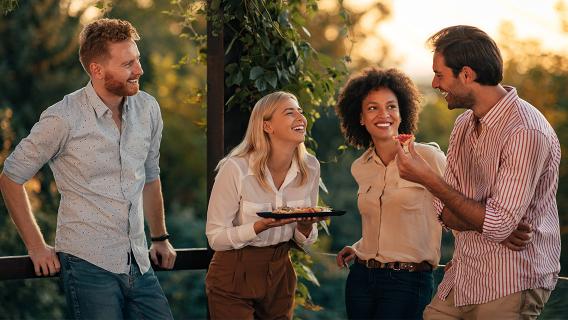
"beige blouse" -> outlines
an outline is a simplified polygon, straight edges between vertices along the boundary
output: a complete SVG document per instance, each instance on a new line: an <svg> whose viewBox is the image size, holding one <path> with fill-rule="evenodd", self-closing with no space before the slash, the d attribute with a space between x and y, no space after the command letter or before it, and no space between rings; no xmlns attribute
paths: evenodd
<svg viewBox="0 0 568 320"><path fill-rule="evenodd" d="M396 159L385 166L371 147L362 156L353 162L351 171L359 187L358 192L358 206L362 221L362 238L353 245L357 255L361 260L375 259L381 262L418 262L426 261L436 267L439 262L440 256L441 228L433 204L433 196L426 188L421 185L400 178ZM444 154L437 145L415 143L415 149L438 174L442 177L446 163Z"/></svg>

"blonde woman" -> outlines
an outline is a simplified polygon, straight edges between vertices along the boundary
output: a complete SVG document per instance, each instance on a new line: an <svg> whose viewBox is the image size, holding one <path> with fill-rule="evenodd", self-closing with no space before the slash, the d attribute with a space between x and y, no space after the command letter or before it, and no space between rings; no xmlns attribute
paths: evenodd
<svg viewBox="0 0 568 320"><path fill-rule="evenodd" d="M291 240L301 245L311 245L317 238L316 219L298 218L280 219L260 218L256 212L269 211L282 206L295 207L316 206L318 198L320 168L318 160L307 153L304 144L307 122L295 96L286 92L275 92L260 99L253 108L244 140L219 162L217 168L218 172L211 194L207 215L206 233L210 246L216 251L211 262L206 278L206 286L210 314L213 319L261 319L284 318L291 319L292 315L296 278L288 253Z"/></svg>

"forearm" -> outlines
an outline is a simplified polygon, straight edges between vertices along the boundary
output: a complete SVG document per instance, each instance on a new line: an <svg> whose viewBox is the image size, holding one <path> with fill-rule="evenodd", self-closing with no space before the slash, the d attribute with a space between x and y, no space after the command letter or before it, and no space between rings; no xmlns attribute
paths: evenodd
<svg viewBox="0 0 568 320"><path fill-rule="evenodd" d="M149 227L151 236L156 237L167 233L165 222L164 204L162 195L160 178L145 184L143 191L143 202L144 214Z"/></svg>
<svg viewBox="0 0 568 320"><path fill-rule="evenodd" d="M251 240L255 239L257 236L252 223L242 225L229 227L208 221L206 224L206 234L209 244L214 250L219 251L238 249L243 247L249 244Z"/></svg>
<svg viewBox="0 0 568 320"><path fill-rule="evenodd" d="M475 227L469 224L462 219L458 217L446 207L445 206L441 214L441 219L445 226L453 230L460 231L471 231L475 230Z"/></svg>
<svg viewBox="0 0 568 320"><path fill-rule="evenodd" d="M483 229L483 225L485 217L485 204L467 198L447 184L441 177L436 176L432 176L426 184L426 186L432 194L441 200L445 207L446 213L442 212L442 220L446 223L446 218L450 224L455 224L456 230L463 229L476 231L481 233ZM449 224L448 227L453 229Z"/></svg>
<svg viewBox="0 0 568 320"><path fill-rule="evenodd" d="M0 187L5 204L10 215L27 249L31 250L35 248L42 247L46 245L44 238L36 221L32 213L30 203L26 192L24 186L13 181L1 173L0 178Z"/></svg>

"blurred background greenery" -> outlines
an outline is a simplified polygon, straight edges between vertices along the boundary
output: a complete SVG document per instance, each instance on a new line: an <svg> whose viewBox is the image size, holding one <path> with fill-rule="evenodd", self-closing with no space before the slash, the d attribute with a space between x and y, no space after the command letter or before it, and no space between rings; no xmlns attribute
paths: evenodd
<svg viewBox="0 0 568 320"><path fill-rule="evenodd" d="M155 96L161 105L165 126L161 152L161 168L168 227L176 248L206 247L204 232L206 207L205 70L203 53L195 42L187 39L187 26L180 23L179 12L199 10L199 3L164 0L93 1L49 0L3 1L2 7L17 5L15 9L0 17L0 133L2 141L1 162L37 120L44 109L89 81L78 60L77 47L78 33L84 24L100 16L127 19L135 25L142 36L139 46L145 73L142 79L142 89ZM345 11L339 9L339 0L321 0L315 15L305 21L306 37L313 48L339 62L350 56L349 70L354 71L369 65L403 68L418 84L425 99L417 141L437 141L445 151L454 120L461 111L448 111L444 102L429 86L429 79L422 74L402 67L404 59L412 61L412 56L400 57L396 49L397 42L414 41L408 39L388 40L381 27L398 14L394 2L389 0L343 1ZM330 222L330 236L322 236L316 251L330 254L314 254L314 267L321 286L309 286L313 301L323 307L319 312L297 309L296 316L307 319L345 319L343 294L346 271L337 270L332 254L360 237L360 221L356 207L356 186L350 174L350 163L360 155L361 150L346 149L332 105L307 106L317 111L311 128L312 146L322 164L322 178L330 192L320 194L324 201L334 207L348 210L348 214ZM519 37L512 22L503 20L495 37L506 60L505 83L516 86L521 97L538 107L555 128L565 153L568 141L568 59L565 53L545 48L539 38L527 39ZM0 282L0 318L27 319L64 318L64 300L58 281L51 279ZM205 317L204 271L160 272L159 277L177 319L199 319ZM57 208L59 198L49 169L44 168L26 185L36 216L48 242L53 243ZM557 196L563 244L561 263L565 276L568 265L568 162L564 156L561 163L559 188ZM2 202L0 208L0 256L27 254ZM561 318L568 310L568 281L560 281L542 317L548 319ZM552 6L562 29L561 36L568 39L568 14L561 0ZM450 258L453 248L451 236L446 234L443 240L443 264ZM194 34L204 35L205 21L202 16L195 24ZM338 77L333 86L338 90L346 79ZM452 14L437 8L436 14ZM412 21L416 28L420 28L420 21Z"/></svg>

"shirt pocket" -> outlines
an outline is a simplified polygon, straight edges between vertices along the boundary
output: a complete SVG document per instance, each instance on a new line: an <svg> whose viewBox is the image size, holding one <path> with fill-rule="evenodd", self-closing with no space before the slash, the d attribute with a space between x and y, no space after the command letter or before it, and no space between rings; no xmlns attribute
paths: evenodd
<svg viewBox="0 0 568 320"><path fill-rule="evenodd" d="M247 201L242 200L242 223L248 223L257 220L261 218L256 214L259 212L268 212L272 211L272 203L259 203Z"/></svg>
<svg viewBox="0 0 568 320"><path fill-rule="evenodd" d="M421 212L424 208L424 201L427 191L425 187L420 184L409 181L408 180L400 179L398 183L398 190L397 195L400 206L402 213L409 212Z"/></svg>
<svg viewBox="0 0 568 320"><path fill-rule="evenodd" d="M381 202L380 198L381 198L382 191L377 187L370 184L360 184L357 195L358 201L358 208L361 215L372 215L376 213L380 210Z"/></svg>

